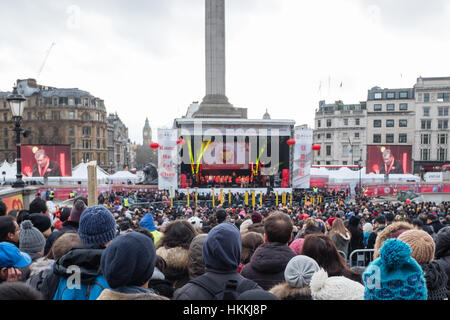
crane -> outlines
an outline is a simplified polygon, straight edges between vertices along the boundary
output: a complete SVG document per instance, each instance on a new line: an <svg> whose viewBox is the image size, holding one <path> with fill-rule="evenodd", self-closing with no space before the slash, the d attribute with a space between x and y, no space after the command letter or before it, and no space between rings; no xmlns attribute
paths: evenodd
<svg viewBox="0 0 450 320"><path fill-rule="evenodd" d="M44 69L46 62L52 49L56 44L57 43L53 42L52 43L50 47L47 51L46 55L42 64L39 70L36 78L39 78L40 74L41 74L43 69Z"/></svg>

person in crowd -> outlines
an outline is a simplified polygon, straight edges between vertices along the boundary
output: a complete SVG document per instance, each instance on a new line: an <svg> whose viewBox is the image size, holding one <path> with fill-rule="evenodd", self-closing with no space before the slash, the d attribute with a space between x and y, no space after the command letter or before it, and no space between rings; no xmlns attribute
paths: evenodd
<svg viewBox="0 0 450 320"><path fill-rule="evenodd" d="M427 291L426 282L421 267L411 256L412 252L409 245L396 238L388 238L379 250L379 256L373 261L368 266L363 273L363 279L365 287L364 296L364 300L427 300Z"/></svg>
<svg viewBox="0 0 450 320"><path fill-rule="evenodd" d="M140 226L147 229L151 232L154 239L154 242L155 246L159 246L159 242L162 237L162 232L158 231L156 225L155 227L155 223L154 218L152 213L147 213L142 219L140 222Z"/></svg>
<svg viewBox="0 0 450 320"><path fill-rule="evenodd" d="M399 235L404 232L410 230L414 229L413 225L407 222L394 222L381 231L378 235L375 242L374 249L373 259L377 259L379 256L379 251L385 241L392 238L398 238Z"/></svg>
<svg viewBox="0 0 450 320"><path fill-rule="evenodd" d="M435 251L435 243L432 237L426 232L422 230L409 230L401 234L398 238L398 240L402 241L409 245L412 252L411 257L415 259L422 269L426 283L428 300L447 300L447 287L448 277L444 269L440 265L440 264L434 261Z"/></svg>
<svg viewBox="0 0 450 320"><path fill-rule="evenodd" d="M241 262L239 266L238 271L240 273L245 265L250 262L251 259L257 248L263 244L264 244L264 237L258 232L248 232L242 235L242 245L241 258Z"/></svg>
<svg viewBox="0 0 450 320"><path fill-rule="evenodd" d="M29 210L30 214L40 214L48 216L50 218L49 210L47 206L46 201L39 197L37 197L31 202L29 206Z"/></svg>
<svg viewBox="0 0 450 320"><path fill-rule="evenodd" d="M0 217L5 216L7 212L7 208L5 203L0 199Z"/></svg>
<svg viewBox="0 0 450 320"><path fill-rule="evenodd" d="M254 281L247 279L238 273L238 267L240 263L241 249L242 248L241 235L238 229L230 223L221 223L213 228L208 234L202 250L206 273L190 281L180 289L175 292L174 300L223 300L235 298L247 290L258 289L262 289ZM229 284L233 285L234 291L231 290Z"/></svg>
<svg viewBox="0 0 450 320"><path fill-rule="evenodd" d="M7 282L22 281L23 279L22 273L21 269L28 267L32 261L30 256L26 253L20 251L18 247L13 244L9 242L0 242L0 283Z"/></svg>
<svg viewBox="0 0 450 320"><path fill-rule="evenodd" d="M386 220L384 216L380 215L374 219L373 227L373 231L370 235L367 241L367 249L373 249L375 245L376 239L378 235L381 231L383 231L386 226Z"/></svg>
<svg viewBox="0 0 450 320"><path fill-rule="evenodd" d="M446 226L442 224L439 220L437 215L432 213L431 213L427 215L427 224L432 230L434 234L438 233L440 229L441 229Z"/></svg>
<svg viewBox="0 0 450 320"><path fill-rule="evenodd" d="M18 246L19 244L20 228L18 224L15 219L9 216L0 216L0 242L8 242Z"/></svg>
<svg viewBox="0 0 450 320"><path fill-rule="evenodd" d="M320 234L313 234L306 237L303 245L302 254L308 256L316 261L322 269L323 268L329 276L343 276L355 281L362 283L361 275L348 267L344 258L338 251L334 242L328 235Z"/></svg>
<svg viewBox="0 0 450 320"><path fill-rule="evenodd" d="M207 234L197 234L193 239L190 244L189 249L189 255L188 253L189 260L188 265L189 279L194 279L201 275L205 273L205 267L202 255L202 251L203 245L206 240Z"/></svg>
<svg viewBox="0 0 450 320"><path fill-rule="evenodd" d="M191 224L185 220L175 220L168 225L162 237L158 243L156 253L165 260L166 266L164 274L167 280L171 282L173 286L177 289L181 287L189 281L189 271L188 267L189 259L189 247L192 241L197 234L197 232Z"/></svg>
<svg viewBox="0 0 450 320"><path fill-rule="evenodd" d="M19 212L19 210L13 209L14 210L10 210L7 215L13 218L17 221L17 217Z"/></svg>
<svg viewBox="0 0 450 320"><path fill-rule="evenodd" d="M350 233L350 239L348 251L348 257L350 257L351 253L356 250L364 249L363 235L363 231L360 222L361 217L353 215L354 216L351 216L348 222L348 230ZM356 260L356 255L352 255L352 261L350 261L350 262L353 266Z"/></svg>
<svg viewBox="0 0 450 320"><path fill-rule="evenodd" d="M343 276L329 276L325 270L321 268L321 269L313 274L310 281L311 297L312 295L313 300L364 300L364 286L359 282L355 281Z"/></svg>
<svg viewBox="0 0 450 320"><path fill-rule="evenodd" d="M251 220L252 222L253 223L248 226L248 232L257 232L261 234L262 236L264 233L264 226L262 222L263 222L263 217L261 213L257 212L253 212L251 215Z"/></svg>
<svg viewBox="0 0 450 320"><path fill-rule="evenodd" d="M302 253L303 246L304 240L304 238L298 238L294 240L289 244L289 246L297 255L301 255Z"/></svg>
<svg viewBox="0 0 450 320"><path fill-rule="evenodd" d="M102 291L97 300L170 300L167 298L159 295L154 291L148 287L152 275L154 271L156 260L156 252L152 239L142 233L136 232L129 232L115 238L102 253L100 265L100 269L110 288Z"/></svg>
<svg viewBox="0 0 450 320"><path fill-rule="evenodd" d="M436 235L435 240L435 260L441 267L446 273L449 280L447 282L447 295L450 299L450 226L442 228Z"/></svg>
<svg viewBox="0 0 450 320"><path fill-rule="evenodd" d="M265 290L261 289L251 289L253 290L249 290L245 291L238 296L236 300L246 300L257 301L276 300L282 300L278 298L278 297L271 293Z"/></svg>
<svg viewBox="0 0 450 320"><path fill-rule="evenodd" d="M368 242L368 240L373 231L373 227L371 223L369 222L365 222L363 226L363 242L364 248L367 248Z"/></svg>
<svg viewBox="0 0 450 320"><path fill-rule="evenodd" d="M33 213L25 217L24 221L28 220L32 222L33 226L39 230L44 236L46 239L50 236L52 232L51 227L51 219L46 215L39 213Z"/></svg>
<svg viewBox="0 0 450 320"><path fill-rule="evenodd" d="M81 247L74 247L63 256L57 260L53 267L53 272L44 279L41 290L46 300L96 300L103 290L110 287L100 271L100 259L103 251L115 237L116 233L116 223L112 213L102 206L93 206L87 208L83 213L80 219L78 233L80 239L83 244ZM75 270L79 276L77 286L73 286L68 278Z"/></svg>
<svg viewBox="0 0 450 320"><path fill-rule="evenodd" d="M249 230L248 231L249 225L250 227L253 223L252 219L250 218L248 218L244 220L241 224L239 228L242 235L243 234L244 234L248 232Z"/></svg>
<svg viewBox="0 0 450 320"><path fill-rule="evenodd" d="M309 286L313 275L315 272L319 271L320 267L315 260L307 256L301 255L297 255L289 261L284 272L285 282L282 283L273 287L269 292L273 294L282 300L312 300L311 291Z"/></svg>
<svg viewBox="0 0 450 320"><path fill-rule="evenodd" d="M27 301L40 300L44 300L42 295L39 291L24 283L16 281L17 282L5 282L0 284L0 300L3 301L9 300L12 301Z"/></svg>
<svg viewBox="0 0 450 320"><path fill-rule="evenodd" d="M257 248L249 263L244 266L241 272L241 275L258 283L263 289L268 290L274 286L284 281L284 271L288 262L297 254L287 246L292 240L292 236L293 224L291 218L286 213L279 212L274 212L264 219L264 243Z"/></svg>
<svg viewBox="0 0 450 320"><path fill-rule="evenodd" d="M43 257L44 252L44 248L46 240L42 232L35 228L30 220L26 220L21 223L20 227L21 229L19 237L19 249L23 252L28 253L32 259L32 263L39 259Z"/></svg>
<svg viewBox="0 0 450 320"><path fill-rule="evenodd" d="M222 208L221 208L217 210L215 214L217 224L219 224L225 222L229 219L229 216L226 211Z"/></svg>
<svg viewBox="0 0 450 320"><path fill-rule="evenodd" d="M344 253L345 258L348 258L348 254L349 254L348 250L351 237L350 233L345 226L343 220L340 218L336 218L331 224L331 229L329 233L329 235L331 239L335 244L338 251L340 251Z"/></svg>

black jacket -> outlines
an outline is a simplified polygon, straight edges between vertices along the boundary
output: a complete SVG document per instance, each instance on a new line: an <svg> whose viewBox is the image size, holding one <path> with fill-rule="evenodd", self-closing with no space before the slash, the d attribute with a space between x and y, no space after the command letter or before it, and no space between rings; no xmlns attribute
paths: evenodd
<svg viewBox="0 0 450 320"><path fill-rule="evenodd" d="M446 273L448 278L447 287L449 299L450 297L450 226L441 229L437 234L436 237L435 255L436 261Z"/></svg>
<svg viewBox="0 0 450 320"><path fill-rule="evenodd" d="M62 226L62 228L51 233L46 242L44 250L44 256L46 256L50 250L55 240L61 235L66 232L77 232L79 223L74 221L65 221Z"/></svg>
<svg viewBox="0 0 450 320"><path fill-rule="evenodd" d="M427 300L447 300L447 287L448 277L445 271L441 267L439 263L433 261L426 264L421 265L426 283L428 296Z"/></svg>
<svg viewBox="0 0 450 320"><path fill-rule="evenodd" d="M291 259L296 256L296 253L286 245L281 243L265 243L257 248L249 263L245 265L241 272L241 275L256 282L265 290L269 290L276 285L284 281L284 273L286 266Z"/></svg>

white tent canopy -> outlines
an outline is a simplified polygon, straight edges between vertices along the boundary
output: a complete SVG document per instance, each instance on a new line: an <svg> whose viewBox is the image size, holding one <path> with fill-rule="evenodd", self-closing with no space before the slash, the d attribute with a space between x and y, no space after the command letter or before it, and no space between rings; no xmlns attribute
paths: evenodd
<svg viewBox="0 0 450 320"><path fill-rule="evenodd" d="M109 176L109 181L113 183L121 183L131 181L132 183L136 183L140 181L141 178L139 176L128 171L119 171Z"/></svg>

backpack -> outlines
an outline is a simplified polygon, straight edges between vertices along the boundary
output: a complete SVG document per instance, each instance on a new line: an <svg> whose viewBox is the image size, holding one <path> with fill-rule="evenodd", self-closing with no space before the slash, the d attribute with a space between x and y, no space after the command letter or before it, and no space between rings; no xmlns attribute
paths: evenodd
<svg viewBox="0 0 450 320"><path fill-rule="evenodd" d="M105 279L102 275L99 275L94 281L88 284L81 284L79 288L69 288L67 281L67 278L61 276L59 282L58 287L52 300L96 300L101 293L105 289L111 289Z"/></svg>
<svg viewBox="0 0 450 320"><path fill-rule="evenodd" d="M229 280L223 285L219 284L215 279L207 274L203 274L203 275L194 279L188 282L193 283L199 286L205 290L210 294L212 298L211 300L236 300L239 295L244 292L253 289L257 288L259 286L254 281L244 278L238 286L238 280Z"/></svg>

